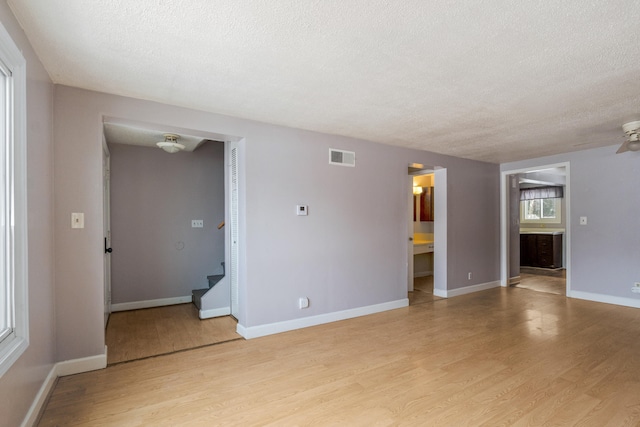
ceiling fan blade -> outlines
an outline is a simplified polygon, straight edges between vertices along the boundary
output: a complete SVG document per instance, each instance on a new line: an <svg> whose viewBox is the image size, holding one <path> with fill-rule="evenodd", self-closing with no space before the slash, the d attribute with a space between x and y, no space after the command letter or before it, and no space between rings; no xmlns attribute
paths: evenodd
<svg viewBox="0 0 640 427"><path fill-rule="evenodd" d="M620 147L616 152L616 154L625 153L623 152L629 151L629 140L626 140Z"/></svg>

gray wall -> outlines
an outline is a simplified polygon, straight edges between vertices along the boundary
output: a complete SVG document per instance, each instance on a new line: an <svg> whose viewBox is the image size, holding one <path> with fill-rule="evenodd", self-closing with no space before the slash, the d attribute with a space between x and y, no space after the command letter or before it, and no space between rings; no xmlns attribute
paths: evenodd
<svg viewBox="0 0 640 427"><path fill-rule="evenodd" d="M0 20L22 52L27 62L27 120L28 222L28 233L29 321L30 343L28 348L8 372L0 378L0 425L17 426L22 422L36 394L55 362L54 278L53 251L53 156L52 117L53 85L6 4L2 2L0 6Z"/></svg>
<svg viewBox="0 0 640 427"><path fill-rule="evenodd" d="M628 302L640 303L640 295L632 293L630 289L634 282L640 281L640 228L638 224L638 214L640 207L638 184L640 180L640 153L629 152L615 155L618 145L501 165L501 170L506 171L570 161L570 216L569 221L571 245L571 290L627 299ZM588 216L588 225L579 225L580 216Z"/></svg>
<svg viewBox="0 0 640 427"><path fill-rule="evenodd" d="M241 259L244 265L239 274L240 324L249 327L407 298L407 232L409 219L407 165L412 162L446 167L448 178L448 289L499 280L499 166L342 137L287 128L139 100L58 86L55 101L56 179L56 230L59 234L57 242L56 279L59 283L57 329L60 359L102 354L104 343L102 320L102 246L101 153L102 115L241 137L240 216ZM355 168L328 165L329 147L355 151L358 160ZM77 233L68 227L68 216L73 211L85 212L86 228ZM309 217L295 216L295 204L309 204ZM312 304L305 310L297 310L297 298L308 295ZM474 280L467 281L466 271L474 271ZM70 301L85 300L81 309Z"/></svg>
<svg viewBox="0 0 640 427"><path fill-rule="evenodd" d="M109 146L111 157L111 219L112 241L112 300L113 304L186 296L190 296L192 289L207 288L206 276L221 272L220 264L224 259L224 230L217 230L217 224L224 220L224 145L220 142L207 142L194 151L169 154L157 148L115 144ZM204 228L192 228L190 222L195 219L204 220Z"/></svg>

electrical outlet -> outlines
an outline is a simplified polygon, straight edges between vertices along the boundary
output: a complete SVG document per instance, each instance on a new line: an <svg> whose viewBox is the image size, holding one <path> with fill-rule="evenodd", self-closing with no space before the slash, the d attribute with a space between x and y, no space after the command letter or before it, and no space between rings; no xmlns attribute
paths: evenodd
<svg viewBox="0 0 640 427"><path fill-rule="evenodd" d="M300 297L298 303L299 301L299 309L305 309L309 307L309 299L306 297Z"/></svg>
<svg viewBox="0 0 640 427"><path fill-rule="evenodd" d="M470 271L468 274L468 280L471 280L472 278L472 274Z"/></svg>
<svg viewBox="0 0 640 427"><path fill-rule="evenodd" d="M192 228L203 228L203 220L192 220Z"/></svg>
<svg viewBox="0 0 640 427"><path fill-rule="evenodd" d="M636 293L640 293L640 282L635 282L633 287L631 289L632 292Z"/></svg>

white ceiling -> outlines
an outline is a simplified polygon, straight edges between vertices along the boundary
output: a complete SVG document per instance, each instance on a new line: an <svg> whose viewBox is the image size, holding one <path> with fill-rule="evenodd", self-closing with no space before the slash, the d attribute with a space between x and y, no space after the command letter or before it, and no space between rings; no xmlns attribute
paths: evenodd
<svg viewBox="0 0 640 427"><path fill-rule="evenodd" d="M105 138L109 144L121 144L151 147L157 147L157 143L165 140L164 136L165 132L117 123L105 122L103 126ZM184 134L171 134L178 136L177 142L185 146L184 151L192 152L207 140L203 138Z"/></svg>
<svg viewBox="0 0 640 427"><path fill-rule="evenodd" d="M394 1L368 0L248 0L192 0L187 2L148 0L8 0L54 83L150 100L266 122L365 139L497 163L622 143L622 123L640 119L640 10L637 0L487 1L412 0Z"/></svg>

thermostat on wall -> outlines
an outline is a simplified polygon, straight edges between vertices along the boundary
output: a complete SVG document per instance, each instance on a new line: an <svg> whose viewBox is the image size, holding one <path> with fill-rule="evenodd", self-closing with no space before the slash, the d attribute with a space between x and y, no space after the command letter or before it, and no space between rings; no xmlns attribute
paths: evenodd
<svg viewBox="0 0 640 427"><path fill-rule="evenodd" d="M308 214L308 206L306 205L297 205L296 208L296 214L299 216L307 216Z"/></svg>

